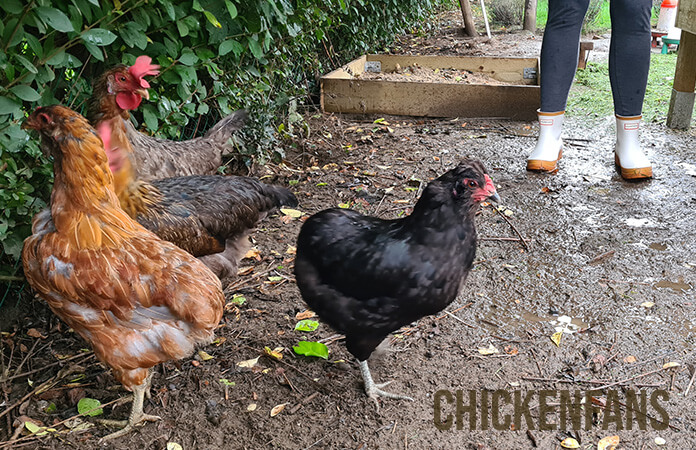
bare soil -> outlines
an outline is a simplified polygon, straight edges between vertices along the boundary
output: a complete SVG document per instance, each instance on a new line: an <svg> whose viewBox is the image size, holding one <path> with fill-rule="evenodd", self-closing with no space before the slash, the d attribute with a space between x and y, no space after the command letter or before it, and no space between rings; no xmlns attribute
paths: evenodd
<svg viewBox="0 0 696 450"><path fill-rule="evenodd" d="M524 122L367 116L353 117L307 113L311 135L288 145L286 165L261 167L255 174L270 182L292 185L305 215L342 203L368 214L392 219L408 213L424 184L468 156L483 160L503 199L501 212L485 205L477 219L480 239L476 264L458 299L441 315L427 317L393 335L386 350L369 361L377 381L395 380L388 389L414 397L414 402L384 400L378 409L364 394L358 366L334 331L322 324L314 333L295 331L296 315L306 309L292 278L293 246L302 220L278 214L267 219L253 237L258 256L242 261L247 270L227 288L229 308L217 333L219 341L204 348L206 354L155 368L152 397L144 410L163 419L141 427L129 435L100 447L97 439L110 431L100 425L67 434L65 425L54 425L61 433L53 437L30 438L0 447L162 449L176 442L185 449L298 448L331 449L497 449L560 448L560 441L572 435L583 448L596 448L599 439L618 434L621 449L692 448L696 439L695 384L686 393L694 371L696 256L696 177L694 132L675 132L658 123L644 126L642 142L654 164L654 180L632 184L621 179L613 166L613 117L569 121L563 158L556 174L526 173L524 159L535 143L536 125ZM4 375L30 373L4 381L0 439L10 439L20 413L50 426L76 415L77 400L85 396L107 403L127 395L106 369L96 363L82 340L64 327L40 300L23 300L22 312L2 336ZM626 428L625 406L591 415L588 429L567 432L539 430L539 395L530 397L530 422L500 430L483 429L480 413L473 431L464 415L463 429L437 430L433 397L441 390L469 392L500 390L526 395L541 390L585 391L620 382L591 396L598 405L609 403L612 389L626 402L625 390L667 391L669 399L657 399L673 428L659 431L660 424L648 421L647 430L617 428L617 414ZM464 39L454 18L433 37L405 36L394 52L525 56L537 54L541 37L509 32L489 39ZM299 340L327 340L329 360L295 356L291 349ZM74 373L39 393L36 389L73 364ZM557 345L551 339L564 315L574 320ZM105 408L105 418L125 418L130 404ZM547 400L556 408L547 421L558 424L558 394ZM284 349L282 361L264 354L264 347ZM240 368L238 362L260 357L255 368ZM443 399L442 421L456 409ZM647 409L653 419L665 419L652 405ZM234 293L246 297L243 305L232 304ZM478 350L492 346L499 351L485 356ZM283 411L271 418L272 408L285 404ZM678 367L663 369L667 362L678 362ZM663 438L667 444L659 447L654 439Z"/></svg>
<svg viewBox="0 0 696 450"><path fill-rule="evenodd" d="M438 69L433 69L416 64L402 68L398 68L392 72L375 72L367 71L355 76L356 79L371 80L411 82L444 83L478 84L493 85L503 85L508 83L497 80L483 73L448 68Z"/></svg>

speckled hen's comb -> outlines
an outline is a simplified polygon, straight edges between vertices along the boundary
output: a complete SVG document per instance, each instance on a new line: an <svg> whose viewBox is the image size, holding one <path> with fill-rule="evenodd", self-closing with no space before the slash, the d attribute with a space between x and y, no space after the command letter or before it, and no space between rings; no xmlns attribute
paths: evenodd
<svg viewBox="0 0 696 450"><path fill-rule="evenodd" d="M129 73L138 81L141 87L146 88L150 87L149 83L142 77L149 75L155 75L159 74L159 65L151 64L152 60L149 56L143 56L138 57L133 65L128 68Z"/></svg>

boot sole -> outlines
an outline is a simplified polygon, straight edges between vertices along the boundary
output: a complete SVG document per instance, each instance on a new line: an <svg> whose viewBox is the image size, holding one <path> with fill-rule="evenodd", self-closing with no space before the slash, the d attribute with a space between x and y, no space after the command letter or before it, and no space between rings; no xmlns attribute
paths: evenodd
<svg viewBox="0 0 696 450"><path fill-rule="evenodd" d="M555 161L537 160L535 159L531 160L527 160L527 171L544 172L553 172L557 170L557 165L558 161L562 158L562 147L559 151L558 157Z"/></svg>
<svg viewBox="0 0 696 450"><path fill-rule="evenodd" d="M615 152L615 164L620 174L624 179L629 180L633 180L648 179L653 177L652 167L634 168L623 168L621 165L617 154Z"/></svg>

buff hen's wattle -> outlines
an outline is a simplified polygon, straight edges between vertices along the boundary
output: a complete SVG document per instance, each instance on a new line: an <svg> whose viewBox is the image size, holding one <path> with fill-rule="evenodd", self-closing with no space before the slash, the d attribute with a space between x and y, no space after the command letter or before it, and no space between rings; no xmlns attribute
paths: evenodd
<svg viewBox="0 0 696 450"><path fill-rule="evenodd" d="M122 436L141 421L159 419L143 413L143 397L149 390L151 375L150 368L159 363L189 356L196 345L209 342L222 316L224 303L220 281L199 260L169 242L162 240L133 220L121 209L113 187L113 177L99 136L84 118L65 106L40 107L26 119L22 127L40 132L43 150L53 156L55 180L49 208L34 218L31 236L25 240L22 255L24 272L31 286L48 304L54 313L91 344L98 358L112 369L116 379L135 394L130 418L122 429L106 437Z"/></svg>

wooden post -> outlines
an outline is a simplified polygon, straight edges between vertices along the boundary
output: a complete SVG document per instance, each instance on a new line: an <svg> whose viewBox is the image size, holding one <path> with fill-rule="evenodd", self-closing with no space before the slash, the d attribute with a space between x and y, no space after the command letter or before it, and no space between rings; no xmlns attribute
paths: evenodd
<svg viewBox="0 0 696 450"><path fill-rule="evenodd" d="M686 31L682 30L678 53L678 57L675 72L673 87L667 119L667 126L674 129L688 129L690 126L696 94L694 92L696 88L696 35Z"/></svg>
<svg viewBox="0 0 696 450"><path fill-rule="evenodd" d="M523 30L534 32L536 31L536 24L537 4L537 0L526 0L525 3L524 19L523 26Z"/></svg>
<svg viewBox="0 0 696 450"><path fill-rule="evenodd" d="M478 36L475 26L472 12L469 0L460 0L460 7L462 12L464 27L464 31L467 36L474 37Z"/></svg>

